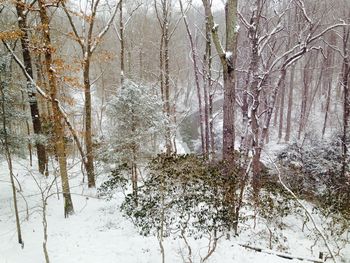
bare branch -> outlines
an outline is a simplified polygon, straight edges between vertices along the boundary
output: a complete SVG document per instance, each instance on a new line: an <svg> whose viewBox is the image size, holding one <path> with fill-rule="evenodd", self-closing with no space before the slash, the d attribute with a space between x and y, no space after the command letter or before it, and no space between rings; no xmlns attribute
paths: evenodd
<svg viewBox="0 0 350 263"><path fill-rule="evenodd" d="M98 35L94 41L94 42L91 47L89 52L93 53L97 46L99 42L105 34L106 34L110 27L118 10L118 8L121 2L121 0L119 0L117 6L116 6L114 11L106 25L103 29ZM91 27L92 29L92 24Z"/></svg>
<svg viewBox="0 0 350 263"><path fill-rule="evenodd" d="M79 35L76 28L72 18L64 2L62 2L62 6L64 11L66 14L73 31L75 37L77 42L78 42L81 47L83 51L84 52L85 52L85 48L83 40Z"/></svg>

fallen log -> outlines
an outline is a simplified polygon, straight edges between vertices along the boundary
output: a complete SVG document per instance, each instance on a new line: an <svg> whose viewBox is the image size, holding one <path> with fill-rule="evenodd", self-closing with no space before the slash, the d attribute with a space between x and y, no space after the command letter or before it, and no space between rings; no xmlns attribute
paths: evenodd
<svg viewBox="0 0 350 263"><path fill-rule="evenodd" d="M239 244L241 246L248 249L255 250L253 251L264 253L274 255L283 258L291 260L295 259L317 263L323 263L325 262L321 259L306 258L304 257L294 255L280 252L262 248L250 246L251 245Z"/></svg>

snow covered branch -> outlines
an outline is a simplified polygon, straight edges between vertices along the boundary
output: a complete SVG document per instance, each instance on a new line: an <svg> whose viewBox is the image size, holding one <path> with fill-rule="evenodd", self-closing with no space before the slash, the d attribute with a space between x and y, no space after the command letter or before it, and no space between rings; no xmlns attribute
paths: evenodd
<svg viewBox="0 0 350 263"><path fill-rule="evenodd" d="M108 31L111 25L118 10L119 5L121 4L121 0L119 0L112 15L111 15L109 20L108 21L106 25L100 32L94 41L90 49L90 52L93 53L96 48L98 45L98 44L102 38Z"/></svg>

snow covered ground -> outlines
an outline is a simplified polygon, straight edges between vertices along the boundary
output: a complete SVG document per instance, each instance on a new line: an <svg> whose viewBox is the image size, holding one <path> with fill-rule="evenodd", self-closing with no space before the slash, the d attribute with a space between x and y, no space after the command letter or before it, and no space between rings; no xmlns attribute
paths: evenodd
<svg viewBox="0 0 350 263"><path fill-rule="evenodd" d="M119 206L122 201L122 195L114 200L108 201L95 198L96 193L88 190L82 182L82 175L80 171L80 164L75 164L69 171L71 178L70 182L73 195L75 214L66 219L63 216L63 201L61 196L54 194L48 198L47 214L48 226L48 249L50 261L56 263L76 263L80 262L89 263L105 262L136 263L154 263L161 262L161 256L157 237L141 237L129 219L125 219L119 210ZM23 250L17 242L12 195L6 162L0 162L0 263L36 263L45 262L42 246L43 236L41 201L40 191L32 176L36 178L42 190L53 181L53 175L46 179L39 175L33 170L27 167L28 161L17 159L14 162L15 174L22 187L21 195L18 195L23 239L25 244ZM259 236L254 236L254 230L246 232L236 239L228 240L224 238L220 239L216 250L207 262L216 263L250 263L303 262L298 260L290 260L244 248L238 244L246 244L253 240L259 240ZM305 234L301 232L302 222L288 225L292 226L287 231L289 251L298 256L317 258L319 252L325 249L316 245L313 256L309 250L314 240L308 240ZM176 263L187 262L187 252L182 239L165 238L165 263ZM205 239L201 240L189 239L192 249L193 263L200 263L200 257L206 254L207 247ZM343 255L342 260L350 263L350 245L341 251ZM53 185L53 190L60 187L60 181ZM100 174L98 181L102 181L104 176ZM28 214L27 216L26 201L28 205Z"/></svg>

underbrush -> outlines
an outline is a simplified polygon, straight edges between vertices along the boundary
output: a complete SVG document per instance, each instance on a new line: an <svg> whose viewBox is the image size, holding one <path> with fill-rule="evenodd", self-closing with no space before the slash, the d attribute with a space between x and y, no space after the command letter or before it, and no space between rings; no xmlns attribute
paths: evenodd
<svg viewBox="0 0 350 263"><path fill-rule="evenodd" d="M312 205L312 212L317 215L321 219L319 223L325 231L325 235L328 240L332 240L335 254L341 254L342 249L350 243L349 237L350 231L350 176L349 163L345 161L344 166L344 157L342 154L342 143L341 136L336 134L326 140L321 140L311 136L306 138L302 144L294 143L290 145L278 154L277 158L281 169L282 179L288 186L299 198L308 202ZM313 240L321 239L318 234L313 233Z"/></svg>
<svg viewBox="0 0 350 263"><path fill-rule="evenodd" d="M261 189L258 202L253 201L253 195L249 180L245 180L244 167L235 166L230 176L224 176L224 164L220 162L209 162L201 157L194 155L159 155L148 164L143 181L139 185L135 196L135 191L130 191L130 168L125 165L115 169L99 189L99 194L111 199L116 191L123 190L125 198L121 206L124 215L132 221L141 235L153 235L158 238L162 254L164 254L163 241L167 238L180 239L187 249L187 257L192 258L190 262L195 262L190 240L207 240L206 251L199 256L199 262L204 262L213 254L218 244L219 239L231 237L239 234L243 238L245 243L275 250L287 252L291 247L288 239L293 232L299 231L312 242L310 246L311 251L315 250L316 245L323 246L320 234L313 227L303 209L281 185L271 171L266 171L265 180ZM349 242L346 235L349 230L348 222L342 210L335 210L337 206L327 206L328 199L322 200L327 195L333 197L335 187L329 189L317 188L322 186L321 182L328 182L323 175L322 180L314 178L309 174L303 178L302 172L313 164L301 166L302 162L307 162L307 158L297 155L304 150L292 148L295 150L286 150L279 155L279 161L283 168L283 178L296 194L309 201L308 206L317 217L325 232L328 239L332 240L335 253L341 255L341 251ZM340 204L343 208L345 200L341 200ZM307 190L304 185L311 185ZM316 172L311 175L319 176ZM329 170L324 173L329 174Z"/></svg>
<svg viewBox="0 0 350 263"><path fill-rule="evenodd" d="M341 149L342 145L340 136L336 135L327 140L320 140L312 137L306 138L303 144L294 143L290 145L278 154L277 158L282 168L283 179L296 194L320 207L325 216L337 214L347 220L350 220L350 174L349 165L345 165L345 170L343 173L343 158Z"/></svg>

